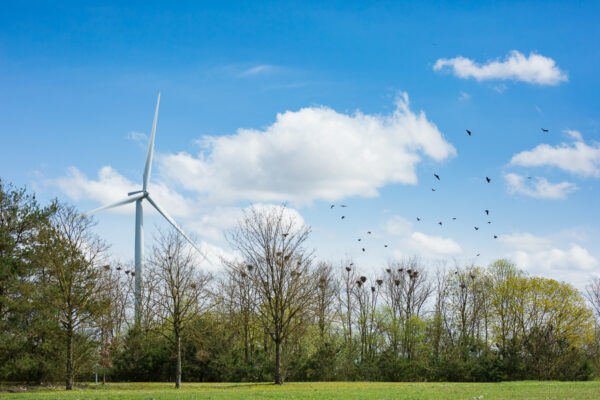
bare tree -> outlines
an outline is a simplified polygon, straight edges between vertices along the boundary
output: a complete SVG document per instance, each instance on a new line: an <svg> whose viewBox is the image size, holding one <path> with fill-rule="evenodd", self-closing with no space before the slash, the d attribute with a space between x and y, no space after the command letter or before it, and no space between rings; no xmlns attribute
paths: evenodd
<svg viewBox="0 0 600 400"><path fill-rule="evenodd" d="M295 326L293 322L298 319L300 313L307 312L318 284L311 269L312 255L305 250L303 246L309 236L310 228L306 226L301 226L286 211L285 206L271 208L262 208L252 207L244 216L237 226L227 237L233 248L241 254L248 266L248 278L256 291L259 301L256 309L258 320L275 344L275 384L283 384L281 355L282 343L288 338Z"/></svg>
<svg viewBox="0 0 600 400"><path fill-rule="evenodd" d="M398 355L400 347L400 333L404 326L405 317L404 308L404 296L407 277L404 271L404 267L401 263L395 262L390 262L384 273L384 278L377 280L381 282L383 298L387 306L387 311L390 317L390 325L388 329L388 333L389 339L392 349L394 355Z"/></svg>
<svg viewBox="0 0 600 400"><path fill-rule="evenodd" d="M591 305L595 315L597 323L600 327L600 278L594 278L586 287L586 296Z"/></svg>
<svg viewBox="0 0 600 400"><path fill-rule="evenodd" d="M153 255L150 263L158 279L159 283L157 294L155 298L154 307L158 314L170 327L173 333L175 343L177 363L176 370L176 389L181 387L182 364L181 345L181 339L182 333L188 321L206 310L208 303L208 296L207 285L211 277L197 269L194 250L189 247L185 239L179 233L172 231L160 233L153 250Z"/></svg>
<svg viewBox="0 0 600 400"><path fill-rule="evenodd" d="M246 264L233 261L224 260L223 262L226 267L225 274L225 278L219 282L219 289L215 294L219 308L223 314L227 315L229 321L242 328L242 339L244 347L244 359L247 364L250 360L250 355L253 351L254 335L254 317L256 313L257 297L255 288L248 276L250 272Z"/></svg>
<svg viewBox="0 0 600 400"><path fill-rule="evenodd" d="M347 260L342 263L340 271L340 282L343 282L343 287L338 293L339 314L343 327L346 345L349 346L352 341L352 327L353 301L353 294L352 294L355 282L358 277L356 273L353 269L353 262Z"/></svg>
<svg viewBox="0 0 600 400"><path fill-rule="evenodd" d="M316 293L316 300L314 305L320 337L321 345L325 344L326 332L328 332L332 322L333 313L333 309L338 288L337 281L333 274L333 269L331 265L323 262L320 262L315 272L318 283Z"/></svg>
<svg viewBox="0 0 600 400"><path fill-rule="evenodd" d="M100 271L99 279L101 279L104 284L105 289L101 295L104 301L108 306L106 312L101 315L98 322L100 333L100 364L102 375L102 383L105 384L105 371L113 367L112 358L113 352L117 349L119 337L127 321L128 295L129 286L124 278L123 267L120 263L114 262L110 265L105 265Z"/></svg>

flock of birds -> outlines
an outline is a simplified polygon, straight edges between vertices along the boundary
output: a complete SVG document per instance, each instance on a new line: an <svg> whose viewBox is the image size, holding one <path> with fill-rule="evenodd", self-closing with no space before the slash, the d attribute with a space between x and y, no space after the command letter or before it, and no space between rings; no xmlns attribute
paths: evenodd
<svg viewBox="0 0 600 400"><path fill-rule="evenodd" d="M438 181L441 181L440 175L437 173L433 173L434 178ZM490 216L490 210L485 208L484 212L486 216ZM493 180L488 176L486 176L485 179L488 184ZM541 128L542 133L548 133L550 129ZM472 132L466 128L466 132L470 137L472 134ZM343 208L348 207L345 203L337 206ZM422 218L417 216L416 219L417 222L422 222ZM474 231L479 231L480 227L478 226L474 226ZM330 205L330 210L336 207L335 203ZM492 239L498 239L498 234L494 234ZM366 247L361 247L362 253L366 252ZM371 235L373 231L366 231L367 235ZM362 243L363 239L362 238L358 238L357 241ZM341 220L347 219L345 215L342 215ZM443 222L440 221L436 224L443 226ZM488 220L486 224L492 224L492 220ZM431 191L435 192L437 190L435 188L431 188ZM384 248L389 248L388 244L384 244ZM476 256L478 257L482 254L477 252ZM452 217L452 220L457 220L457 217ZM532 177L528 175L527 179L532 179Z"/></svg>

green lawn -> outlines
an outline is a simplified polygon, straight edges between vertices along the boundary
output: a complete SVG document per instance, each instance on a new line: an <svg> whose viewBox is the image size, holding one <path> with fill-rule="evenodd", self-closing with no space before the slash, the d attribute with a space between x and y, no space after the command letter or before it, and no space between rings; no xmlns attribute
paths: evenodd
<svg viewBox="0 0 600 400"><path fill-rule="evenodd" d="M488 383L383 383L343 382L287 383L282 386L276 386L272 384L216 383L212 384L184 383L182 389L177 392L171 383L130 383L108 384L104 386L91 384L70 392L62 390L41 390L18 393L0 392L0 399L151 399L305 399L439 399L557 399L600 400L600 382L549 382L525 381L523 382Z"/></svg>

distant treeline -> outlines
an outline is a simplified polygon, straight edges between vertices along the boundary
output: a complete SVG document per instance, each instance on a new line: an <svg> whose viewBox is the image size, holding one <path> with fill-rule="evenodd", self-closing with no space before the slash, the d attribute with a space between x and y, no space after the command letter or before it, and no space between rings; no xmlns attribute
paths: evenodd
<svg viewBox="0 0 600 400"><path fill-rule="evenodd" d="M591 280L584 294L567 283L529 275L504 259L486 267L471 265L432 269L415 258L390 262L375 273L363 274L359 265L348 260L334 264L317 260L305 245L311 229L298 224L283 207L255 208L245 214L236 228L227 233L228 242L241 258L237 261L221 261L220 275L212 276L197 269L198 257L175 232L161 232L150 257L146 260L139 318L134 317L133 267L112 261L106 245L92 232L93 220L79 217L76 209L56 201L48 205L39 205L33 194L0 181L0 381L39 383L65 382L68 389L78 380L92 380L95 373L107 381L312 381L335 380L409 381L489 381L535 379L584 380L600 376L600 280Z"/></svg>

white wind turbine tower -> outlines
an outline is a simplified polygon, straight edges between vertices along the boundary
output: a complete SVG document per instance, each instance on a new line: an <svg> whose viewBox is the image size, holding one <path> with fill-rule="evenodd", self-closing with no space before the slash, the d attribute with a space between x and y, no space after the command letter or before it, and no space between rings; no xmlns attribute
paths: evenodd
<svg viewBox="0 0 600 400"><path fill-rule="evenodd" d="M151 197L147 189L149 181L153 155L155 135L160 98L159 92L155 113L143 175L143 183L142 190L135 191L128 193L128 197L113 203L97 208L82 215L88 216L102 211L134 202L136 203L135 234L135 314L136 322L139 321L140 313L141 287L143 280L143 208L142 203L145 198L206 260L205 256L196 245L184 232L170 216L160 207L156 203Z"/></svg>

